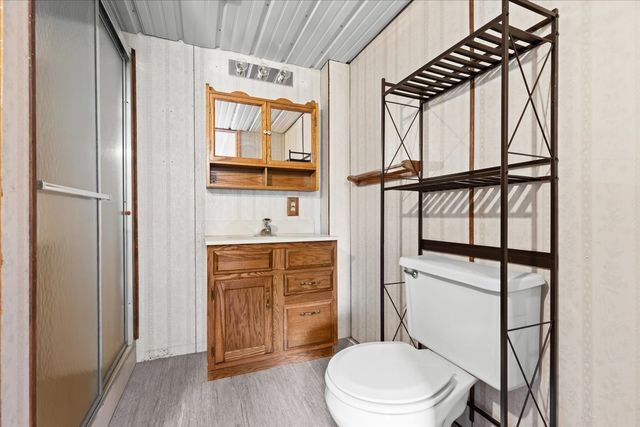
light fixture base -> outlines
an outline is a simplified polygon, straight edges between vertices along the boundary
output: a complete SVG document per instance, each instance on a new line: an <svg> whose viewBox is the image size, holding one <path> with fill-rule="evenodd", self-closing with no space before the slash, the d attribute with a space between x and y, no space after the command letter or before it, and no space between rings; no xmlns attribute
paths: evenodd
<svg viewBox="0 0 640 427"><path fill-rule="evenodd" d="M293 86L293 72L284 67L279 69L279 68L270 67L263 64L258 64L252 63L242 60L229 59L229 64L228 68L230 76L252 79L284 86ZM267 72L260 73L260 67L265 67ZM245 71L238 72L243 69Z"/></svg>

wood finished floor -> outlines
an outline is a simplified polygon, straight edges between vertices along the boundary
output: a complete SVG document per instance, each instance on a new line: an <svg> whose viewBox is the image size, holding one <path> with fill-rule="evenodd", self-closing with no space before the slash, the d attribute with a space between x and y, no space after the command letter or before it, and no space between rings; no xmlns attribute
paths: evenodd
<svg viewBox="0 0 640 427"><path fill-rule="evenodd" d="M110 427L131 426L326 426L335 426L324 402L324 374L329 358L291 364L253 373L211 381L206 380L206 353L198 353L140 363L136 365L110 423ZM338 349L351 345L348 340L339 340Z"/></svg>

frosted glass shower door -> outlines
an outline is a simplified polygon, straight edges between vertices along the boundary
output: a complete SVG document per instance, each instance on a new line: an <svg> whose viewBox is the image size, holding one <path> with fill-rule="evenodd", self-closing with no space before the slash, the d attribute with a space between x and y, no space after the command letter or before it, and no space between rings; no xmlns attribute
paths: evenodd
<svg viewBox="0 0 640 427"><path fill-rule="evenodd" d="M37 197L36 379L37 426L78 426L87 417L99 395L98 298L98 199L89 195L97 190L97 167L95 86L95 3L91 1L72 1L35 1L36 35L36 175L41 184L50 182L54 191L40 190Z"/></svg>
<svg viewBox="0 0 640 427"><path fill-rule="evenodd" d="M125 205L124 190L124 61L104 23L100 19L98 23L99 87L99 103L100 165L101 191L110 195L110 200L101 202L101 301L102 375L105 381L125 346L126 331L125 314L125 251L124 216Z"/></svg>

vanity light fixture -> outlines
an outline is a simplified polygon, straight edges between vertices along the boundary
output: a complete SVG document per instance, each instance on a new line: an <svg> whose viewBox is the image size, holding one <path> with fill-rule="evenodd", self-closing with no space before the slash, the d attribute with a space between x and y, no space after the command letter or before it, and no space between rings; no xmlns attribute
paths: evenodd
<svg viewBox="0 0 640 427"><path fill-rule="evenodd" d="M271 67L263 63L257 64L249 62L242 58L236 59L228 59L228 71L230 76L243 78L247 78L276 84L284 86L293 86L293 72L284 66L282 69Z"/></svg>

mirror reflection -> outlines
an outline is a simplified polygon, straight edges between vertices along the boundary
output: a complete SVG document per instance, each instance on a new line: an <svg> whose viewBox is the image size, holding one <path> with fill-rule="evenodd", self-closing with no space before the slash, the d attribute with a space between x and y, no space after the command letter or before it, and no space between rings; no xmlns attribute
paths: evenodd
<svg viewBox="0 0 640 427"><path fill-rule="evenodd" d="M214 156L237 157L257 159L262 158L262 146L261 142L262 120L262 111L260 106L224 101L215 99L215 117Z"/></svg>
<svg viewBox="0 0 640 427"><path fill-rule="evenodd" d="M312 147L311 114L271 108L271 160L299 162L311 162L312 158L311 147Z"/></svg>

